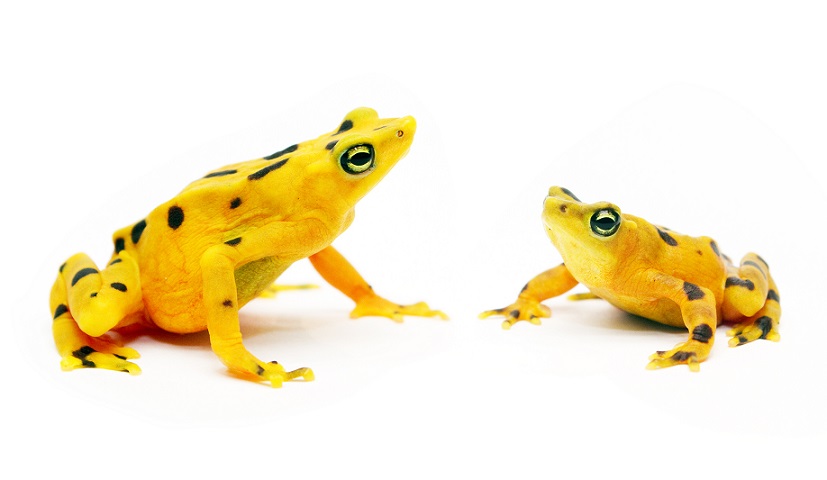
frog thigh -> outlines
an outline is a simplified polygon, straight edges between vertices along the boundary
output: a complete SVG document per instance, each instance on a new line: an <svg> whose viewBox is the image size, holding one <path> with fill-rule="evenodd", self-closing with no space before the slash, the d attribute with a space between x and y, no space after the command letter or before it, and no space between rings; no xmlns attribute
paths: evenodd
<svg viewBox="0 0 827 480"><path fill-rule="evenodd" d="M727 277L725 286L723 308L724 320L730 320L753 316L766 302L770 282L769 269L761 257L753 253L747 253L742 259L738 268L727 264Z"/></svg>
<svg viewBox="0 0 827 480"><path fill-rule="evenodd" d="M141 369L125 359L139 357L134 350L117 345L104 336L110 330L133 323L140 318L143 307L137 264L127 252L123 251L113 256L110 263L103 271L99 271L93 261L85 254L74 255L62 265L50 295L50 307L53 314L53 335L56 346L62 358L62 367L67 370L85 367L97 367L139 373Z"/></svg>
<svg viewBox="0 0 827 480"><path fill-rule="evenodd" d="M737 346L759 339L766 339L774 341L781 340L777 330L781 314L780 297L778 289L766 263L760 256L750 253L743 258L737 271L730 265L730 272L736 275L730 275L727 280L723 305L724 321L737 324L727 334L733 337L729 342L729 346ZM758 305L757 312L754 305Z"/></svg>

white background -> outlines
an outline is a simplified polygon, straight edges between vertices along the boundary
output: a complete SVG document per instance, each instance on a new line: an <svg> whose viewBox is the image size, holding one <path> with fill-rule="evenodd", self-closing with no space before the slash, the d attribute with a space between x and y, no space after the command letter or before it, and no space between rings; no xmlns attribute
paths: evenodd
<svg viewBox="0 0 827 480"><path fill-rule="evenodd" d="M146 478L209 474L248 478L533 478L617 475L690 477L730 475L818 475L827 434L823 296L825 213L823 169L827 115L824 14L812 2L555 2L538 10L520 1L461 5L347 1L309 7L198 3L27 2L24 7L0 6L2 197L2 392L0 469L69 478ZM335 128L348 110L365 104L385 116L415 115L419 128L411 152L359 206L355 224L335 243L382 295L403 303L425 300L451 315L450 322L410 317L401 325L382 318L348 319L350 301L327 285L252 303L241 312L246 345L263 359L277 359L288 368L313 367L317 381L288 383L280 391L232 378L211 352L206 335L141 337L131 345L142 354L140 377L102 371L61 372L51 339L47 295L58 265L79 250L104 263L111 250L111 231L135 221L210 168L267 154ZM647 355L682 341L688 334L625 315L602 302L547 301L555 315L538 327L522 322L506 333L497 319L477 321L479 311L507 305L530 277L561 261L538 221L544 194L554 184L567 186L585 201L610 200L625 210L684 233L710 235L735 259L753 249L769 261L784 303L780 340L728 349L723 331L699 374L682 367L645 371ZM305 261L284 274L283 283L322 282Z"/></svg>

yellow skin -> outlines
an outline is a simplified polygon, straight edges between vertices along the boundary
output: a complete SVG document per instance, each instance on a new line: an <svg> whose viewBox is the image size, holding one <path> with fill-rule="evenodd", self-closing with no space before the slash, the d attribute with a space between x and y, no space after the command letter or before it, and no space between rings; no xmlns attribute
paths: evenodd
<svg viewBox="0 0 827 480"><path fill-rule="evenodd" d="M564 263L540 274L527 283L514 303L504 308L482 312L480 318L504 314L503 328L509 329L514 323L525 320L538 325L541 317L550 317L551 311L541 301L564 294L580 282L590 289L590 294L573 295L574 299L601 298L630 313L668 325L688 328L689 338L668 351L659 351L652 355L647 368L652 369L685 364L694 372L709 355L717 326L722 323L732 324L730 346L741 345L760 338L776 341L780 339L777 329L781 312L778 290L763 259L754 253L746 254L736 268L711 238L682 235L654 225L639 217L622 213L617 206L607 202L584 204L565 188L552 187L545 200L542 218L549 237L563 258Z"/></svg>
<svg viewBox="0 0 827 480"><path fill-rule="evenodd" d="M274 280L296 260L307 258L324 279L357 303L350 317L377 315L401 321L404 315L446 317L423 302L405 307L380 297L330 244L352 224L355 204L408 152L417 127L414 118L380 119L374 109L362 108L350 112L335 130L265 157L222 167L193 182L174 198L156 207L145 219L114 233L115 253L102 271L84 254L74 255L63 264L50 296L54 338L65 370L92 366L138 374L141 369L129 360L139 357L133 349L116 344L106 333L139 325L182 334L208 330L213 351L234 374L255 381L269 381L274 388L293 378L314 379L308 367L288 372L280 364L260 361L243 346L237 310L258 295L271 295Z"/></svg>

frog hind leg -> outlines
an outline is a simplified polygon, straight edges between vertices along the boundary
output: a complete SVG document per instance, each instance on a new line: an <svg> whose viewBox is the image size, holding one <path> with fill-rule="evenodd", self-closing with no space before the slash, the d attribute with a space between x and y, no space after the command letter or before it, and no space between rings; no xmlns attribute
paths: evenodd
<svg viewBox="0 0 827 480"><path fill-rule="evenodd" d="M742 259L738 268L729 265L722 309L724 322L735 324L726 334L732 338L728 342L730 346L739 346L760 339L779 341L778 326L781 314L780 299L777 287L764 260L756 254L750 252Z"/></svg>
<svg viewBox="0 0 827 480"><path fill-rule="evenodd" d="M140 357L135 350L121 345L106 335L109 331L135 323L142 315L143 308L137 263L127 252L123 251L114 255L105 269L100 271L86 254L77 254L69 258L61 267L50 294L50 308L53 315L52 331L56 347L62 359L61 366L63 370L73 370L79 368L101 368L127 372L134 375L140 373L140 368L128 360Z"/></svg>

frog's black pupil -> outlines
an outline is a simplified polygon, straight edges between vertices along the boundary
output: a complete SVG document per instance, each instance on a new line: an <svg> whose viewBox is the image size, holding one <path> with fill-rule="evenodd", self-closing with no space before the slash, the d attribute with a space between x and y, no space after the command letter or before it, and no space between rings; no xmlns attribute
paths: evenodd
<svg viewBox="0 0 827 480"><path fill-rule="evenodd" d="M352 156L348 161L352 164L358 166L363 166L370 162L372 155L368 152L359 152Z"/></svg>

